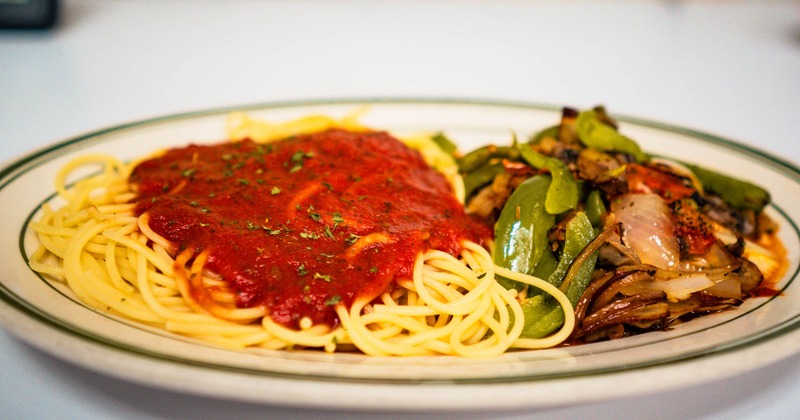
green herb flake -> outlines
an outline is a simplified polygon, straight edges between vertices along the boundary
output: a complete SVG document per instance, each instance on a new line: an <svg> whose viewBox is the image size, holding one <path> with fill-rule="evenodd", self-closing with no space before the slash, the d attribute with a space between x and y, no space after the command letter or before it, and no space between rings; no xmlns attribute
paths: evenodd
<svg viewBox="0 0 800 420"><path fill-rule="evenodd" d="M311 232L301 232L299 236L306 239L310 239L314 240L319 239L320 236L318 234Z"/></svg>
<svg viewBox="0 0 800 420"><path fill-rule="evenodd" d="M290 173L296 172L302 169L305 159L313 157L313 153L307 153L303 151L296 151L290 159L291 166Z"/></svg>
<svg viewBox="0 0 800 420"><path fill-rule="evenodd" d="M362 237L351 233L349 237L346 240L346 242L350 245L352 245Z"/></svg>
<svg viewBox="0 0 800 420"><path fill-rule="evenodd" d="M273 229L269 227L265 226L262 226L262 230L263 228L268 233L271 235L277 235L281 233L283 231L280 229Z"/></svg>
<svg viewBox="0 0 800 420"><path fill-rule="evenodd" d="M342 298L338 295L335 295L333 296L325 302L325 305L328 306L333 306L340 302Z"/></svg>
<svg viewBox="0 0 800 420"><path fill-rule="evenodd" d="M306 269L305 264L301 264L297 269L297 272L299 276L304 276L308 274L309 273Z"/></svg>
<svg viewBox="0 0 800 420"><path fill-rule="evenodd" d="M271 190L271 195L277 195L281 193L281 189L278 187L273 187Z"/></svg>
<svg viewBox="0 0 800 420"><path fill-rule="evenodd" d="M331 282L331 276L329 275L319 274L321 273L316 272L313 278L316 279L320 279L326 282Z"/></svg>
<svg viewBox="0 0 800 420"><path fill-rule="evenodd" d="M334 231L339 225L345 221L343 217L337 212L335 212L332 219L334 223L333 227Z"/></svg>

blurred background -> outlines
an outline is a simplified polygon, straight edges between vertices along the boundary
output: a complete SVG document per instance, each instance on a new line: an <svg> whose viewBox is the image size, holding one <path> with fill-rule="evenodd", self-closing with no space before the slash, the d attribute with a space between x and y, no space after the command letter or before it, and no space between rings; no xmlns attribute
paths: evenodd
<svg viewBox="0 0 800 420"><path fill-rule="evenodd" d="M319 98L437 97L506 100L585 107L603 103L612 114L640 117L722 135L800 165L800 1L754 0L655 1L411 0L402 1L240 0L70 0L54 2L0 0L0 63L0 160L7 163L42 146L100 128L166 114L245 104ZM175 418L192 416L215 417L232 413L239 417L353 417L355 413L308 411L200 399L118 382L56 361L0 332L0 418L91 417ZM592 415L662 418L784 418L800 412L797 356L780 364L726 383L636 398L538 412L490 413L499 417L525 418L536 415L582 418ZM21 7L45 7L57 3L57 12L50 17L37 8L24 17L40 24L17 25ZM374 417L395 417L386 413L370 413Z"/></svg>

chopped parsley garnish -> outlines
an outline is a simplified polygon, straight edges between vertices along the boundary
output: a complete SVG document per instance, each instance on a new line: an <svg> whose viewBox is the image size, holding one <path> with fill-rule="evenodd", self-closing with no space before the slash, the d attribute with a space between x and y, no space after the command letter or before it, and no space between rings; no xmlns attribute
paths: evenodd
<svg viewBox="0 0 800 420"><path fill-rule="evenodd" d="M346 240L347 243L351 245L352 245L362 237L351 233L349 237Z"/></svg>
<svg viewBox="0 0 800 420"><path fill-rule="evenodd" d="M307 153L303 151L296 151L292 156L290 161L293 164L290 170L290 174L296 172L302 169L305 159L313 157L313 153Z"/></svg>
<svg viewBox="0 0 800 420"><path fill-rule="evenodd" d="M301 264L297 269L297 272L299 276L304 276L308 274L309 273L306 269L305 264Z"/></svg>
<svg viewBox="0 0 800 420"><path fill-rule="evenodd" d="M281 189L278 187L273 187L271 190L271 195L277 195L281 193Z"/></svg>
<svg viewBox="0 0 800 420"><path fill-rule="evenodd" d="M319 272L315 273L313 278L316 279L320 279L326 282L331 282L331 276L329 275L320 274Z"/></svg>
<svg viewBox="0 0 800 420"><path fill-rule="evenodd" d="M342 298L338 295L335 295L333 296L325 302L326 307L327 306L331 306L335 305L340 302Z"/></svg>
<svg viewBox="0 0 800 420"><path fill-rule="evenodd" d="M301 232L300 235L300 237L307 239L318 239L320 236L318 234L311 232Z"/></svg>
<svg viewBox="0 0 800 420"><path fill-rule="evenodd" d="M282 230L280 229L273 229L269 227L265 226L262 226L262 228L270 234L272 235L276 235L280 234Z"/></svg>
<svg viewBox="0 0 800 420"><path fill-rule="evenodd" d="M335 212L332 219L334 223L333 227L334 231L338 226L340 224L344 222L344 218L337 212Z"/></svg>

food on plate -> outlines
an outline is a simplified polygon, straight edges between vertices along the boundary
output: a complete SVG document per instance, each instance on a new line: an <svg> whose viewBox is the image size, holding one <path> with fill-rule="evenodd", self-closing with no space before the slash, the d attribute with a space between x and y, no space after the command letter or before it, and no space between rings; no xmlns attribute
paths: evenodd
<svg viewBox="0 0 800 420"><path fill-rule="evenodd" d="M276 126L236 113L229 118L229 141L211 145L193 145L171 149L129 164L107 156L86 156L70 163L57 175L58 194L66 203L57 209L46 203L39 220L31 224L43 244L30 259L34 270L63 279L80 299L94 307L179 334L234 347L357 349L369 355L453 354L468 357L491 357L514 348L553 347L571 334L571 309L564 295L544 281L523 275L509 274L554 295L568 310L560 332L540 339L520 339L523 315L515 290L507 290L494 280L496 270L487 249L492 237L491 227L466 212L452 184L459 182L453 159L440 152L434 138L419 135L407 141L426 153L433 166L450 167L447 177L429 166L420 153L385 132L370 130L347 118L340 121L324 117L309 117ZM102 172L67 186L67 175L87 163L101 162Z"/></svg>
<svg viewBox="0 0 800 420"><path fill-rule="evenodd" d="M622 337L652 330L666 329L680 322L741 304L749 296L776 293L770 288L783 275L785 254L776 234L777 226L763 211L771 198L764 188L694 165L646 154L635 141L619 132L617 122L601 107L583 111L564 107L560 123L536 133L529 139L504 146L489 145L466 154L457 161L464 179L467 211L495 225L494 262L500 266L541 278L562 290L575 308L576 325L567 343L581 343ZM504 285L519 289L527 318L522 336L540 336L557 328L558 322L535 321L559 314L559 306L533 288L500 278Z"/></svg>
<svg viewBox="0 0 800 420"><path fill-rule="evenodd" d="M765 292L781 274L783 260L775 226L763 211L770 197L762 188L698 167L649 156L620 132L602 108L581 112L566 109L560 124L507 146L488 145L462 155L444 134L424 134L402 138L360 125L356 114L340 119L314 115L275 125L237 112L228 117L226 142L171 148L129 163L110 156L85 155L63 166L56 179L57 198L43 205L40 217L29 225L42 243L30 257L30 267L48 278L63 282L88 306L179 335L234 348L296 349L317 347L326 351L358 351L375 356L452 355L489 358L514 349L532 349L610 339L669 326L686 319L738 305L748 296ZM73 180L74 174L99 164L100 172Z"/></svg>

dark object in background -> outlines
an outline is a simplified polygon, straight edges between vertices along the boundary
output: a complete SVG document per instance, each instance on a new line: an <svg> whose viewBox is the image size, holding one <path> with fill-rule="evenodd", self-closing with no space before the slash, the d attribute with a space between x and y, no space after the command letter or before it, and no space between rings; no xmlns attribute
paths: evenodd
<svg viewBox="0 0 800 420"><path fill-rule="evenodd" d="M52 27L55 23L58 12L58 0L0 0L0 28L44 29Z"/></svg>

